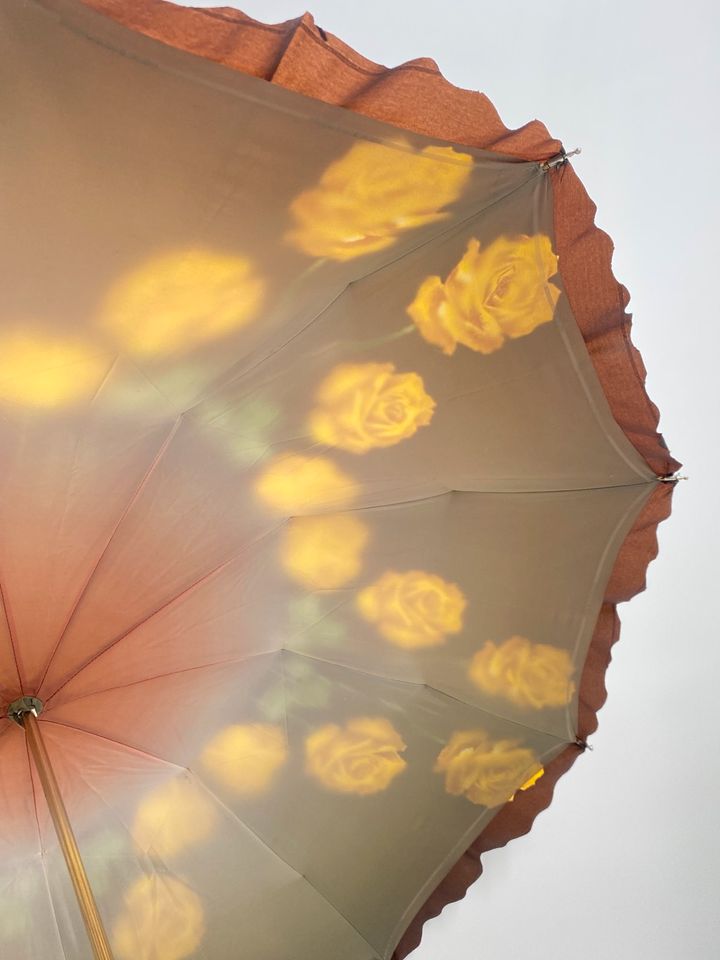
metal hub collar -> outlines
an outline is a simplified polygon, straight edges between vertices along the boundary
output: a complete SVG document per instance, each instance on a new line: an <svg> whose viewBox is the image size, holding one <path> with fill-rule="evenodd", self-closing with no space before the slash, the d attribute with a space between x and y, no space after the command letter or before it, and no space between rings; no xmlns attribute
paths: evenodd
<svg viewBox="0 0 720 960"><path fill-rule="evenodd" d="M19 725L23 727L23 718L26 714L31 713L37 718L43 710L43 702L38 698L31 696L23 696L10 704L7 711L7 717Z"/></svg>

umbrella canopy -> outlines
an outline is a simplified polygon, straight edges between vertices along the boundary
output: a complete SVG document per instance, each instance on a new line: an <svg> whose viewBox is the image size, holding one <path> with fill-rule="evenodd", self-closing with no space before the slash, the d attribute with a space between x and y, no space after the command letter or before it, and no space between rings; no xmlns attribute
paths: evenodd
<svg viewBox="0 0 720 960"><path fill-rule="evenodd" d="M488 102L446 88L428 67L400 91L353 92L362 60L304 20L268 30L240 17L176 10L165 4L94 2L186 50L159 43L70 0L12 0L3 8L2 63L7 73L3 263L6 273L0 332L1 541L0 691L4 707L33 696L42 733L115 957L154 960L339 956L367 960L407 951L423 918L463 890L479 869L469 857L523 830L585 740L601 697L603 657L616 633L613 603L638 589L671 488L656 481L676 469L657 436L603 240L560 146L535 125L515 135L475 121ZM0 942L4 953L54 958L91 956L24 730L10 717L0 720ZM357 101L352 112L298 94ZM455 102L455 111L439 110L437 94ZM428 76L436 96L419 96ZM400 79L378 71L375 85Z"/></svg>

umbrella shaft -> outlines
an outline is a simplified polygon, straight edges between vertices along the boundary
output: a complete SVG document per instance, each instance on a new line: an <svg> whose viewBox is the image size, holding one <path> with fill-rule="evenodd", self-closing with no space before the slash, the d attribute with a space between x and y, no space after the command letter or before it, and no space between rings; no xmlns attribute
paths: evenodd
<svg viewBox="0 0 720 960"><path fill-rule="evenodd" d="M29 712L23 715L23 726L25 730L29 749L34 761L75 892L81 913L93 951L95 960L113 960L111 950L87 876L52 766L35 715Z"/></svg>

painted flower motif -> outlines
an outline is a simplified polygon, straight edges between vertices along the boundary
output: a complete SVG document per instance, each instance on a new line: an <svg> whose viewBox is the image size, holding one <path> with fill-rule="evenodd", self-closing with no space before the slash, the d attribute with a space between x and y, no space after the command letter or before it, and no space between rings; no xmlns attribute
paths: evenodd
<svg viewBox="0 0 720 960"><path fill-rule="evenodd" d="M419 151L394 148L363 140L353 145L347 153L327 167L317 186L303 192L291 203L290 211L296 225L286 236L286 240L302 252L314 257L345 261L384 249L394 244L402 232L448 218L449 214L440 211L459 198L472 171L473 157L446 146L428 146Z"/></svg>
<svg viewBox="0 0 720 960"><path fill-rule="evenodd" d="M425 340L441 348L446 355L453 355L458 343L483 354L489 354L501 348L507 339L514 339L530 334L539 326L552 321L560 290L548 280L557 273L558 260L546 235L500 237L483 249L477 239L470 239L465 254L443 282L439 276L429 276L423 281L407 311Z"/></svg>
<svg viewBox="0 0 720 960"><path fill-rule="evenodd" d="M281 562L287 574L293 579L309 589L338 589L357 576L361 568L363 551L369 536L367 528L358 518L349 514L295 517L288 524L281 550Z"/></svg>
<svg viewBox="0 0 720 960"><path fill-rule="evenodd" d="M507 802L522 785L526 785L530 779L542 769L531 749L521 747L516 740L504 740L493 742L485 730L456 731L438 756L435 766L435 773L445 773L445 790L453 796L463 795L473 803L491 808Z"/></svg>
<svg viewBox="0 0 720 960"><path fill-rule="evenodd" d="M361 591L356 598L357 609L363 618L375 625L381 635L392 644L407 649L437 646L445 642L448 634L458 633L462 628L466 599L458 586L434 574L421 570L401 572L388 570L375 582Z"/></svg>
<svg viewBox="0 0 720 960"><path fill-rule="evenodd" d="M132 885L124 897L124 909L113 928L112 939L114 953L118 960L183 960L193 954L201 943L205 930L203 907L197 894L183 882L167 874L153 874L142 877Z"/></svg>
<svg viewBox="0 0 720 960"><path fill-rule="evenodd" d="M494 696L500 696L519 706L537 709L565 706L573 696L574 688L572 681L573 665L569 651L546 644L533 643L525 637L513 636L499 644L489 641L474 655L469 668L470 679L481 691Z"/></svg>
<svg viewBox="0 0 720 960"><path fill-rule="evenodd" d="M164 784L146 796L137 809L131 832L134 840L142 850L155 852L164 860L206 839L212 834L217 822L217 812L216 807L206 793L196 785L184 778L177 778Z"/></svg>
<svg viewBox="0 0 720 960"><path fill-rule="evenodd" d="M407 748L402 738L387 719L379 717L358 717L348 721L343 728L335 724L326 725L309 735L306 741L306 772L328 789L340 793L364 796L382 792L406 768L406 761L399 755Z"/></svg>
<svg viewBox="0 0 720 960"><path fill-rule="evenodd" d="M293 515L312 508L341 507L348 505L356 496L358 488L354 480L342 471L331 461L322 457L313 457L297 454L284 454L273 459L256 481L255 488L256 494L270 507L282 513Z"/></svg>
<svg viewBox="0 0 720 960"><path fill-rule="evenodd" d="M283 728L279 725L257 723L230 726L220 731L205 747L201 756L201 762L218 781L237 794L252 796L261 794L271 787L273 780L288 758L288 746Z"/></svg>
<svg viewBox="0 0 720 960"><path fill-rule="evenodd" d="M544 767L541 766L532 776L525 781L513 795L508 798L511 803L514 799L518 792L523 792L533 787L544 774Z"/></svg>
<svg viewBox="0 0 720 960"><path fill-rule="evenodd" d="M334 368L320 386L316 395L317 406L311 412L309 426L314 439L321 443L358 454L364 453L375 448L389 447L413 436L419 428L430 423L436 403L425 391L422 378L416 373L396 373L392 363L364 363L359 364L341 364Z"/></svg>
<svg viewBox="0 0 720 960"><path fill-rule="evenodd" d="M146 261L112 288L103 307L101 322L125 348L135 354L148 356L190 350L198 345L218 339L244 326L255 318L263 298L265 285L251 261L245 257L199 249L186 249L163 254Z"/></svg>
<svg viewBox="0 0 720 960"><path fill-rule="evenodd" d="M66 406L92 396L110 367L111 358L95 345L76 339L64 339L38 331L23 330L8 333L0 339L0 399L28 407L44 409Z"/></svg>

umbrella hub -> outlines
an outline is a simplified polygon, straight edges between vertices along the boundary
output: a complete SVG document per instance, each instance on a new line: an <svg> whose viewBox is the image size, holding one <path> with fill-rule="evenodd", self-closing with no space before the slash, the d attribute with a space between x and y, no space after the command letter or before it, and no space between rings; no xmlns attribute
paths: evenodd
<svg viewBox="0 0 720 960"><path fill-rule="evenodd" d="M43 702L38 698L31 696L23 696L12 702L9 706L7 712L8 717L20 726L24 726L24 716L31 712L36 718L40 715L43 709Z"/></svg>

